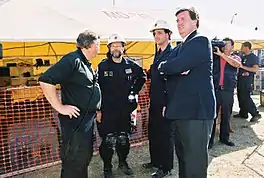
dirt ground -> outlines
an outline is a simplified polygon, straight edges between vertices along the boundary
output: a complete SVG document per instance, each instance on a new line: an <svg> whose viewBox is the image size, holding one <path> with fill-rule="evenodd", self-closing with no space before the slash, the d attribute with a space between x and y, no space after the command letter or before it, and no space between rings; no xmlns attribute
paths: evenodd
<svg viewBox="0 0 264 178"><path fill-rule="evenodd" d="M219 143L217 140L214 148L210 152L210 164L208 170L208 177L217 178L264 178L264 118L262 119L257 123L251 123L247 120L243 119L236 119L232 118L232 127L235 133L232 135L231 140L235 142L236 146L234 147L229 147ZM154 170L148 171L141 169L141 163L149 161L148 150L148 145L137 147L132 149L129 156L129 162L134 171L134 178L149 178L151 174ZM60 174L60 165L55 165L55 166L16 176L16 178L58 178ZM89 168L89 177L94 178L99 178L103 177L102 170L102 162L99 156L94 156ZM170 177L177 178L178 170L177 159L175 159L175 167ZM116 177L125 178L127 177L116 169L114 167L113 171ZM254 94L253 98L257 106L260 105L260 97ZM233 110L233 114L237 113L239 108L238 107L237 100L236 98ZM264 107L259 107L261 113L264 117ZM117 160L115 155L113 163L116 168L117 165Z"/></svg>

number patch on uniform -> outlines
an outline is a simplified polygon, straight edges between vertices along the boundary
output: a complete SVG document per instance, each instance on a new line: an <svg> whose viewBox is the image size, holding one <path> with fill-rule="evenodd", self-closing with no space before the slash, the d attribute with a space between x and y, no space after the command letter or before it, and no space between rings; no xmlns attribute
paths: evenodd
<svg viewBox="0 0 264 178"><path fill-rule="evenodd" d="M104 71L104 75L105 77L108 76L108 71Z"/></svg>
<svg viewBox="0 0 264 178"><path fill-rule="evenodd" d="M110 77L114 76L113 75L113 71L104 71L104 76L107 77L109 76Z"/></svg>
<svg viewBox="0 0 264 178"><path fill-rule="evenodd" d="M131 74L132 73L132 69L130 67L129 69L125 69L125 73L127 74Z"/></svg>

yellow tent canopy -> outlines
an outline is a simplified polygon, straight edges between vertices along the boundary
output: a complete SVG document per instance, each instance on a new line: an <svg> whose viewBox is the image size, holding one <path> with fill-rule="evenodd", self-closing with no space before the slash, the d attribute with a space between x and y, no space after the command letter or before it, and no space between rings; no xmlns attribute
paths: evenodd
<svg viewBox="0 0 264 178"><path fill-rule="evenodd" d="M69 42L3 42L3 54L4 58L0 61L0 65L5 66L9 63L18 63L26 65L34 65L36 62L36 58L40 58L44 60L49 60L51 65L55 63L64 55L76 49L76 44ZM153 42L128 42L126 47L128 56L137 59L142 59L143 67L147 70L152 62L155 47ZM96 58L92 59L93 67L96 68L97 64L106 57L106 53L108 49L107 49L105 40L101 43L101 47L99 55Z"/></svg>
<svg viewBox="0 0 264 178"><path fill-rule="evenodd" d="M2 42L3 48L3 58L0 62L0 66L5 66L9 63L21 63L30 65L34 65L36 63L36 59L40 58L44 60L49 60L51 65L55 63L64 55L76 49L76 44L73 42ZM154 55L155 50L155 46L154 42L147 42L139 41L137 42L133 41L129 41L126 47L127 51L127 56L137 59L141 59L142 65L144 69L148 69L152 63ZM101 42L101 47L99 55L96 58L92 59L93 67L96 68L100 61L106 57L107 48L106 45L106 41ZM253 41L253 49L264 49L264 41ZM241 45L244 41L235 41L235 50L240 50ZM171 43L175 46L175 42Z"/></svg>

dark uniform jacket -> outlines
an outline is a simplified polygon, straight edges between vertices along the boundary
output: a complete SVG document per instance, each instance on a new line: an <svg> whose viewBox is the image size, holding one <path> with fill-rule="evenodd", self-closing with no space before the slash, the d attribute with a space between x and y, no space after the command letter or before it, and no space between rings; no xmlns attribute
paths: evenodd
<svg viewBox="0 0 264 178"><path fill-rule="evenodd" d="M98 127L99 133L102 136L109 133L120 132L130 132L130 115L133 110L137 108L137 103L133 104L129 103L128 96L132 90L134 94L138 94L144 84L146 79L146 75L141 67L133 61L129 59L123 57L121 63L115 63L112 58L108 59L104 59L98 66L98 81L101 89L102 95L102 102L101 106L102 116L102 122L98 123Z"/></svg>
<svg viewBox="0 0 264 178"><path fill-rule="evenodd" d="M150 77L151 81L150 88L150 101L151 105L162 106L160 107L165 106L166 103L165 98L165 90L166 92L165 85L166 83L164 79L164 76L161 76L158 70L158 65L163 61L168 60L168 57L172 49L171 45L169 44L165 50L161 52L157 52L154 59L153 63L150 68Z"/></svg>
<svg viewBox="0 0 264 178"><path fill-rule="evenodd" d="M102 95L102 101L101 110L112 110L113 112L117 112L124 109L128 106L128 96L131 90L136 94L138 94L144 84L146 79L146 75L141 67L133 61L131 59L123 58L121 63L116 63L111 59L104 59L98 66L98 81L101 89Z"/></svg>

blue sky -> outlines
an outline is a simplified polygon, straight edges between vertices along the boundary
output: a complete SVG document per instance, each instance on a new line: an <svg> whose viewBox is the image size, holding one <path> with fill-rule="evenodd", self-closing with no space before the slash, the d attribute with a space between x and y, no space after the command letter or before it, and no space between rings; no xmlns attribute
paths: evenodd
<svg viewBox="0 0 264 178"><path fill-rule="evenodd" d="M211 19L215 19L220 20L224 22L230 22L234 14L238 14L234 16L233 24L236 24L240 26L244 26L253 29L258 26L259 30L264 31L264 0L252 0L248 1L234 0L223 0L219 1L207 0L201 0L197 1L191 0L178 0L180 1L174 0L115 0L116 7L125 7L138 8L142 7L158 9L168 9L173 10L180 6L192 6L197 7L201 15L201 17L205 17ZM91 0L87 0L92 2L94 6L101 7L111 7L113 3L113 0L96 0L98 1Z"/></svg>

